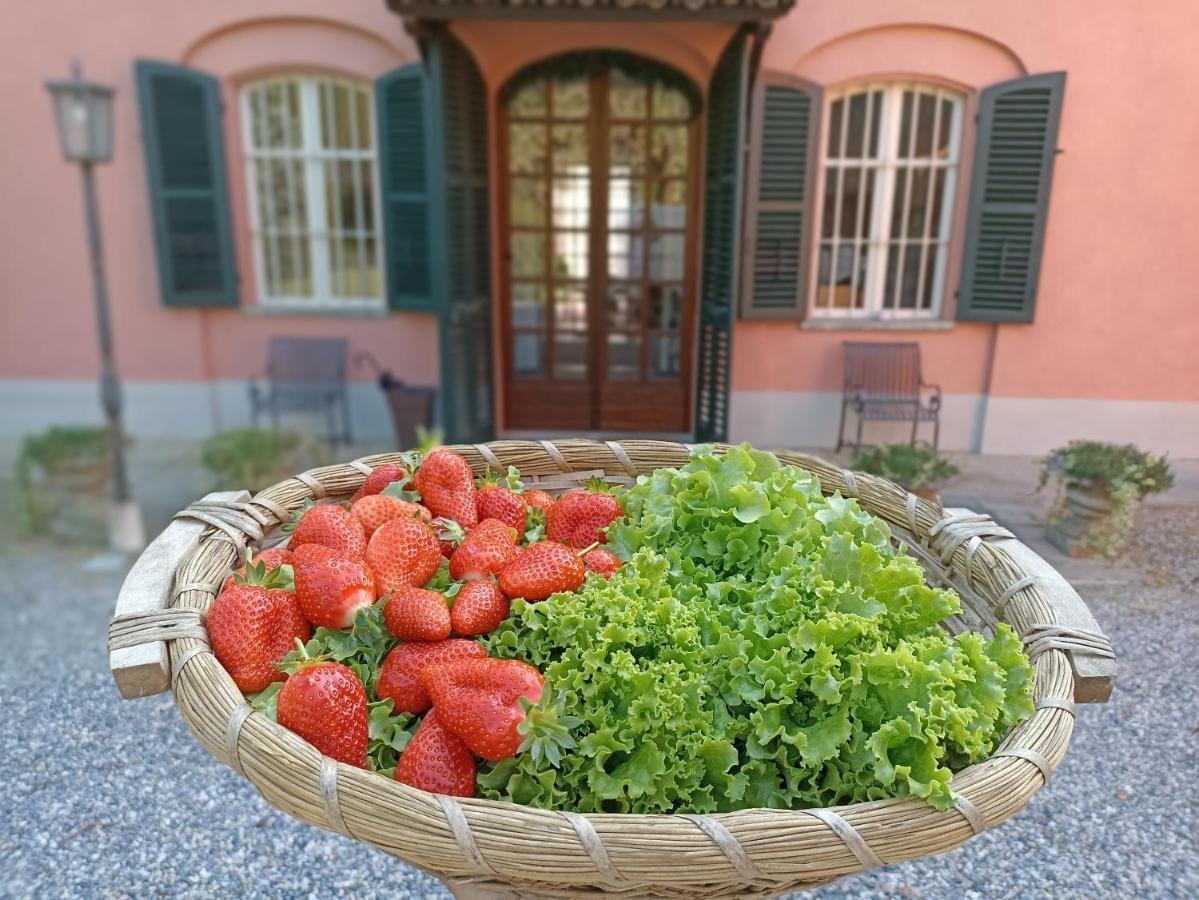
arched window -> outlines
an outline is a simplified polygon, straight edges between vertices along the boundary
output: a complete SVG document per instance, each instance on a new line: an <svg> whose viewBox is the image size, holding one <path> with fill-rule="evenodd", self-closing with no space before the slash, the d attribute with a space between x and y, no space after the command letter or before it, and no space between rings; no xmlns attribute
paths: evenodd
<svg viewBox="0 0 1199 900"><path fill-rule="evenodd" d="M258 298L263 305L309 309L327 306L335 309L383 306L377 207L375 134L370 85L341 78L298 74L255 82L242 91L242 110Z"/></svg>
<svg viewBox="0 0 1199 900"><path fill-rule="evenodd" d="M963 98L960 94L937 86L908 83L875 83L856 86L831 94L827 117L818 276L813 312L814 316L876 318L931 318L939 316L944 290L948 246L961 139Z"/></svg>

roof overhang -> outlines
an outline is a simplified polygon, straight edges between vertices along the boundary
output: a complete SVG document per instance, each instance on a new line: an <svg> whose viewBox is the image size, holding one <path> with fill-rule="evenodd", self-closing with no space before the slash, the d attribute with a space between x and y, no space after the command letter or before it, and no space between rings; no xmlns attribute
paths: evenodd
<svg viewBox="0 0 1199 900"><path fill-rule="evenodd" d="M628 20L715 21L739 22L772 20L786 14L795 4L796 0L386 0L388 7L397 14L409 20L492 19L582 20L603 21Z"/></svg>

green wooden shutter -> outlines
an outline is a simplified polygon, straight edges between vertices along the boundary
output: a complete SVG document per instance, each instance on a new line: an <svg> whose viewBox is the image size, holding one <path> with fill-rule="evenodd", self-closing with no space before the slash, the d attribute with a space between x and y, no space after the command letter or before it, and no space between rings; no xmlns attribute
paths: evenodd
<svg viewBox="0 0 1199 900"><path fill-rule="evenodd" d="M391 71L376 81L375 89L378 129L378 147L387 283L388 305L395 310L435 312L430 237L429 170L431 123L426 72L421 64L413 64Z"/></svg>
<svg viewBox="0 0 1199 900"><path fill-rule="evenodd" d="M205 73L157 61L137 60L135 72L163 303L183 307L217 307L238 305L238 285L229 214L218 80Z"/></svg>
<svg viewBox="0 0 1199 900"><path fill-rule="evenodd" d="M990 86L981 92L976 146L961 284L958 294L957 320L965 321L1028 323L1033 321L1054 160L1066 75L1063 71L1026 77Z"/></svg>
<svg viewBox="0 0 1199 900"><path fill-rule="evenodd" d="M820 96L820 87L790 76L771 74L755 89L745 238L744 285L741 295L741 315L748 319L792 319L801 317L805 308L810 247Z"/></svg>
<svg viewBox="0 0 1199 900"><path fill-rule="evenodd" d="M487 441L494 438L493 353L488 176L488 99L484 81L468 50L443 28L432 33L428 47L429 95L436 125L432 132L430 158L438 163L431 168L434 286L440 318L441 397L441 424L451 442Z"/></svg>
<svg viewBox="0 0 1199 900"><path fill-rule="evenodd" d="M744 117L747 83L746 36L740 31L727 46L713 74L708 102L705 198L696 385L695 438L698 442L727 440L733 321L739 266L739 245Z"/></svg>

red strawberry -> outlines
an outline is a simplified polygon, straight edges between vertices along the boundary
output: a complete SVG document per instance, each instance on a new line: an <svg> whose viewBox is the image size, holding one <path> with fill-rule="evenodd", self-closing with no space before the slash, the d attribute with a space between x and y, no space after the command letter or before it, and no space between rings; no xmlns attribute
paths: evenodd
<svg viewBox="0 0 1199 900"><path fill-rule="evenodd" d="M293 549L305 544L320 544L337 550L346 556L357 559L362 558L366 547L366 537L361 523L339 504L314 505L303 512L296 523L290 545Z"/></svg>
<svg viewBox="0 0 1199 900"><path fill-rule="evenodd" d="M337 629L350 627L359 609L373 604L376 599L375 582L370 568L362 559L352 559L331 548L318 544L303 544L293 552L293 564L297 600L306 618L315 625Z"/></svg>
<svg viewBox="0 0 1199 900"><path fill-rule="evenodd" d="M274 665L295 648L295 641L307 642L311 635L311 627L303 615L294 594L277 586L282 577L277 568L266 574L265 569L252 566L248 582L242 581L222 590L208 612L207 626L214 654L243 693L253 693L263 690L272 682L284 680L284 674Z"/></svg>
<svg viewBox="0 0 1199 900"><path fill-rule="evenodd" d="M406 586L422 587L436 571L442 558L440 545L436 536L428 525L416 519L401 517L382 524L373 534L367 547L366 558L376 578L380 594L385 594Z"/></svg>
<svg viewBox="0 0 1199 900"><path fill-rule="evenodd" d="M462 586L454 599L451 615L452 628L456 634L465 636L484 634L492 631L499 626L508 615L510 607L510 602L492 582L485 580L473 580Z"/></svg>
<svg viewBox="0 0 1199 900"><path fill-rule="evenodd" d="M521 496L527 508L532 509L539 509L547 512L554 502L553 498L548 492L538 489L532 489L524 492Z"/></svg>
<svg viewBox="0 0 1199 900"><path fill-rule="evenodd" d="M445 596L438 592L417 587L401 587L394 592L384 607L383 613L386 626L395 637L405 641L440 641L448 638L451 631L451 617Z"/></svg>
<svg viewBox="0 0 1199 900"><path fill-rule="evenodd" d="M398 465L391 463L384 463L369 474L360 488L351 498L351 504L366 496L378 495L390 484L394 482L400 482L401 484L409 478L408 472Z"/></svg>
<svg viewBox="0 0 1199 900"><path fill-rule="evenodd" d="M277 547L261 551L251 557L250 562L253 566L262 565L267 573L283 565L292 566L292 553L287 547ZM247 565L243 565L227 578L222 586L222 591L227 590L235 584L238 577L245 578L247 573ZM285 580L290 580L290 575L285 571Z"/></svg>
<svg viewBox="0 0 1199 900"><path fill-rule="evenodd" d="M473 473L465 459L446 449L436 449L421 462L416 472L415 484L426 506L437 516L455 520L465 528L473 527L479 521L476 505L476 491Z"/></svg>
<svg viewBox="0 0 1199 900"><path fill-rule="evenodd" d="M553 541L540 541L531 545L501 570L498 575L499 586L509 598L520 597L530 601L542 600L557 592L575 591L584 582L586 571L584 564L573 549Z"/></svg>
<svg viewBox="0 0 1199 900"><path fill-rule="evenodd" d="M602 547L598 547L583 555L583 561L587 570L598 573L608 578L620 568L622 564L620 559L612 552Z"/></svg>
<svg viewBox="0 0 1199 900"><path fill-rule="evenodd" d="M277 697L277 722L305 739L324 755L350 765L365 768L368 734L367 696L362 684L352 670L341 664L324 661L305 661L298 670L286 680Z"/></svg>
<svg viewBox="0 0 1199 900"><path fill-rule="evenodd" d="M523 740L517 729L525 717L518 700L523 696L535 704L541 697L544 681L538 670L528 664L512 659L500 660L487 658L462 660L447 664L426 667L421 677L433 701L438 718L444 726L459 736L473 752L492 763L514 756Z"/></svg>
<svg viewBox="0 0 1199 900"><path fill-rule="evenodd" d="M581 549L597 542L604 543L606 539L602 532L609 524L622 516L623 512L616 497L606 490L602 482L594 482L588 488L570 491L558 499L546 514L546 534L548 538Z"/></svg>
<svg viewBox="0 0 1199 900"><path fill-rule="evenodd" d="M450 558L450 575L456 580L468 580L486 577L498 573L504 566L521 553L521 549L516 542L516 535L506 524L496 519L486 519L470 531Z"/></svg>
<svg viewBox="0 0 1199 900"><path fill-rule="evenodd" d="M520 495L505 487L495 483L486 483L477 492L476 506L480 522L490 518L499 520L515 530L519 536L524 533L526 522L526 506Z"/></svg>
<svg viewBox="0 0 1199 900"><path fill-rule="evenodd" d="M466 537L466 532L457 522L442 518L434 519L433 525L440 544L442 555L447 559L451 558L453 553Z"/></svg>
<svg viewBox="0 0 1199 900"><path fill-rule="evenodd" d="M420 678L421 673L427 666L442 664L462 659L487 657L484 648L474 641L462 639L449 639L444 641L402 643L391 650L381 666L375 689L378 700L392 699L394 712L420 713L429 708L432 702Z"/></svg>
<svg viewBox="0 0 1199 900"><path fill-rule="evenodd" d="M433 710L423 718L415 734L400 756L394 775L396 781L433 793L470 798L474 794L476 770L474 758L466 744L440 722Z"/></svg>
<svg viewBox="0 0 1199 900"><path fill-rule="evenodd" d="M427 508L419 504L406 501L399 498L380 494L363 497L354 503L350 511L352 516L360 522L368 541L378 527L387 521L404 516L420 518L427 522L432 521L432 515Z"/></svg>

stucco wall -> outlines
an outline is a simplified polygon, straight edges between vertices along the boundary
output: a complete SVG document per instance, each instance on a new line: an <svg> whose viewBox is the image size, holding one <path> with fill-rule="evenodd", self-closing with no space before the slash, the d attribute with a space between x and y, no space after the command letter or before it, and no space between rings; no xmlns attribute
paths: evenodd
<svg viewBox="0 0 1199 900"><path fill-rule="evenodd" d="M1185 0L1097 4L1083 0L1014 0L1001 4L913 0L900 4L853 0L805 0L774 28L762 64L833 86L872 76L930 77L974 92L987 84L1029 72L1066 69L1068 80L1035 325L999 327L986 448L1039 450L1049 442L1090 433L1138 439L1184 454L1199 455L1199 372L1192 349L1199 341L1199 311L1192 287L1199 282L1199 176L1192 160L1199 133L1199 5ZM5 413L24 385L85 385L98 369L77 175L58 155L44 79L62 75L76 53L90 76L117 87L116 160L98 173L120 374L147 389L131 392L131 404L167 385L220 384L208 393L221 398L261 368L269 334L345 334L355 350L369 350L409 381L436 381L436 324L432 317L412 314L360 318L277 315L255 310L238 116L224 119L244 307L236 311L168 310L160 304L131 63L139 55L197 66L222 77L229 110L240 82L273 71L307 69L371 78L416 58L416 47L381 0L352 0L332 6L312 0L189 3L110 0L100 9L80 0L48 0L14 7L0 36L0 105L8 117L0 179L0 380L5 380ZM926 375L946 389L949 446L968 446L972 440L990 325L957 325L943 331L813 331L788 323L744 323L735 326L732 436L765 437L767 426L780 442L828 443L834 426L842 339L916 339L924 347ZM527 61L575 46L616 45L659 57L702 82L718 55L727 25L504 25L472 23L456 30L475 51L493 89ZM965 153L967 178L973 129L967 127ZM947 284L957 284L955 251ZM243 415L230 401L227 419Z"/></svg>

